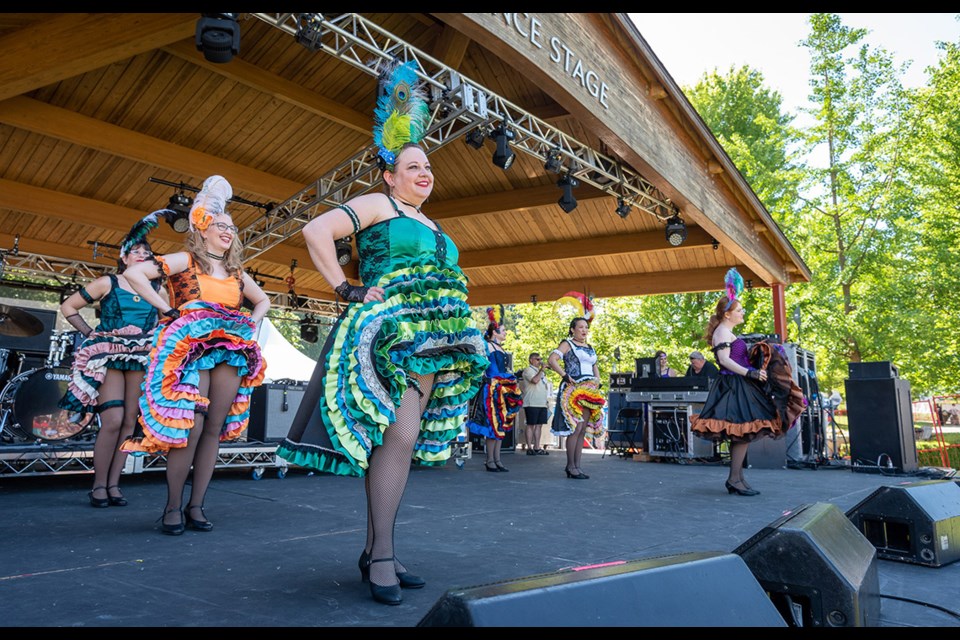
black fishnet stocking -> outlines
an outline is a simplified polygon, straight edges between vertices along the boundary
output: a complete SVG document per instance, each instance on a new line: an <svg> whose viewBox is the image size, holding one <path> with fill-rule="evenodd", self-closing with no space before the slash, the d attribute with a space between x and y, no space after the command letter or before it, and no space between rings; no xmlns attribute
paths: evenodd
<svg viewBox="0 0 960 640"><path fill-rule="evenodd" d="M434 375L417 377L422 396L412 387L408 388L403 395L396 413L396 421L385 430L382 444L372 452L365 486L368 500L368 527L367 542L369 546L371 559L389 558L395 555L393 540L396 517L409 475L413 449L419 434L421 418L431 393ZM404 572L406 568L383 562L370 565L370 582L383 586L397 584L396 571Z"/></svg>
<svg viewBox="0 0 960 640"><path fill-rule="evenodd" d="M743 483L743 466L748 449L749 443L730 443L730 449L731 461L729 475L727 480L730 484L735 485L739 483ZM742 488L748 488L744 483Z"/></svg>

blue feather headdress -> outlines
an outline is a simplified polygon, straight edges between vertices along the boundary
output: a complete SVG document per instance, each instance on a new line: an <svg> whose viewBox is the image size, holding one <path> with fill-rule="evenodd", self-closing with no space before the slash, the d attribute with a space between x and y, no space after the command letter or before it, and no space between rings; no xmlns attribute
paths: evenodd
<svg viewBox="0 0 960 640"><path fill-rule="evenodd" d="M739 273L736 268L730 268L726 274L724 280L728 301L725 310L729 310L734 301L738 299L744 288L744 281L742 277Z"/></svg>
<svg viewBox="0 0 960 640"><path fill-rule="evenodd" d="M401 63L397 59L386 63L379 76L379 88L377 105L374 111L374 124L373 133L374 141L379 149L378 160L381 164L381 169L393 170L397 155L405 143L418 143L423 139L430 113L428 104L421 90L417 85L416 67L413 62Z"/></svg>
<svg viewBox="0 0 960 640"><path fill-rule="evenodd" d="M121 242L120 249L120 257L124 258L132 248L139 244L147 243L147 235L158 226L159 217L169 210L162 210L154 211L135 223L128 233Z"/></svg>

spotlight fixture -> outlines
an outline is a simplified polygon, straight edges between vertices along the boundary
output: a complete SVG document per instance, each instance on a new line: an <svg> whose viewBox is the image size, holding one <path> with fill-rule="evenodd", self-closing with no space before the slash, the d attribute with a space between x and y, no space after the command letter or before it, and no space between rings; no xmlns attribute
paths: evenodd
<svg viewBox="0 0 960 640"><path fill-rule="evenodd" d="M347 236L335 241L337 259L340 266L347 266L351 261L352 257L351 236Z"/></svg>
<svg viewBox="0 0 960 640"><path fill-rule="evenodd" d="M237 13L204 13L198 21L195 34L195 43L198 51L202 51L206 60L213 63L228 63L234 56L239 54L240 38L240 29L236 19Z"/></svg>
<svg viewBox="0 0 960 640"><path fill-rule="evenodd" d="M468 131L464 138L465 143L475 149L480 149L483 147L486 135L481 127L478 127Z"/></svg>
<svg viewBox="0 0 960 640"><path fill-rule="evenodd" d="M631 211L632 207L622 198L618 198L617 205L615 212L619 216L623 219L626 219L629 215Z"/></svg>
<svg viewBox="0 0 960 640"><path fill-rule="evenodd" d="M753 286L752 279L746 279L745 282L745 288L748 290L752 290Z"/></svg>
<svg viewBox="0 0 960 640"><path fill-rule="evenodd" d="M515 133L502 123L491 132L490 137L496 142L496 147L492 159L492 163L504 170L508 170L514 161L516 156L510 147L509 141L514 139Z"/></svg>
<svg viewBox="0 0 960 640"><path fill-rule="evenodd" d="M667 242L672 246L680 246L685 240L687 236L687 231L686 226L682 219L677 215L673 215L667 222L665 232Z"/></svg>
<svg viewBox="0 0 960 640"><path fill-rule="evenodd" d="M295 41L303 46L311 52L315 52L321 49L323 45L321 41L322 33L322 14L312 13L303 13L298 15L298 27L295 37Z"/></svg>
<svg viewBox="0 0 960 640"><path fill-rule="evenodd" d="M306 314L299 322L300 336L301 340L312 343L316 343L319 337L318 326L314 318L310 314Z"/></svg>
<svg viewBox="0 0 960 640"><path fill-rule="evenodd" d="M555 148L547 153L547 158L543 168L547 171L559 174L563 166L563 158L560 150Z"/></svg>
<svg viewBox="0 0 960 640"><path fill-rule="evenodd" d="M185 233L189 228L189 214L193 203L193 199L187 196L182 192L176 192L171 197L167 206L168 212L164 214L167 221L176 233Z"/></svg>
<svg viewBox="0 0 960 640"><path fill-rule="evenodd" d="M579 186L579 180L573 177L568 174L556 182L562 190L562 194L558 201L559 206L568 214L572 212L577 206L577 202L573 194L573 188Z"/></svg>
<svg viewBox="0 0 960 640"><path fill-rule="evenodd" d="M712 242L712 246L715 251L719 249L719 243L715 238Z"/></svg>

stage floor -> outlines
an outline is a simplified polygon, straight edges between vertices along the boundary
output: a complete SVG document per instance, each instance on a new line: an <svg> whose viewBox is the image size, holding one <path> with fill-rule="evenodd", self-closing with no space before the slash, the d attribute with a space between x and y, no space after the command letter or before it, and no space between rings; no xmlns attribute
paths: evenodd
<svg viewBox="0 0 960 640"><path fill-rule="evenodd" d="M314 474L292 467L283 479L268 471L257 481L247 471L217 470L206 500L206 511L216 528L207 534L188 530L181 537L162 536L157 523L166 497L163 473L130 474L122 479L129 506L94 509L88 503L91 475L0 478L3 551L0 561L0 598L6 627L414 627L447 591L593 564L706 551L728 553L789 510L805 504L829 503L846 512L880 487L928 478L857 473L837 468L747 470L748 481L763 493L754 497L729 495L723 485L728 470L721 464L647 462L585 452L583 467L590 480L566 479L562 451L547 456L527 456L520 452L503 454L509 473L487 473L477 454L462 467L413 468L396 527L397 554L411 571L428 580L425 589L403 591L404 603L391 607L374 603L360 578L356 563L364 542L366 521L363 480ZM960 561L939 568L877 559L881 606L880 627L960 626ZM649 626L673 626L659 619ZM529 623L552 625L549 619Z"/></svg>

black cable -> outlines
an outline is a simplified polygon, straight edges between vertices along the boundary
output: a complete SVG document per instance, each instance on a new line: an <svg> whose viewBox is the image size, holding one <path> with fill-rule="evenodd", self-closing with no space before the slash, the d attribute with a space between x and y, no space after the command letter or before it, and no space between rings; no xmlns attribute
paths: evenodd
<svg viewBox="0 0 960 640"><path fill-rule="evenodd" d="M927 602L904 597L880 594L880 597L889 599L896 600L928 607L941 611L958 619L960 619L960 613L957 612L942 606Z"/></svg>

